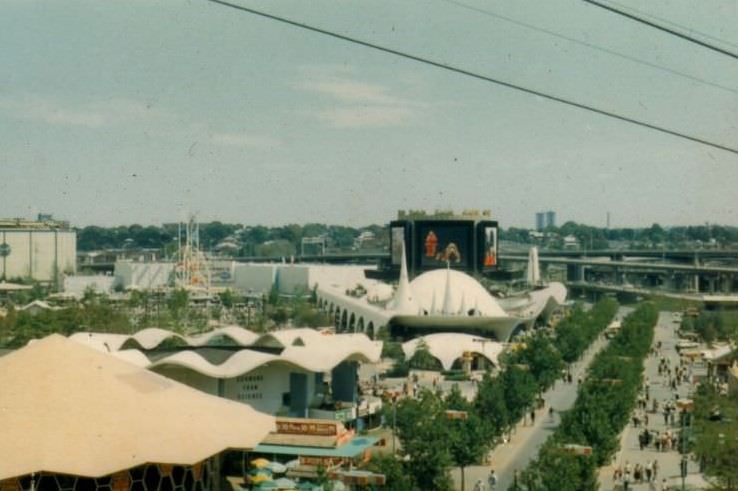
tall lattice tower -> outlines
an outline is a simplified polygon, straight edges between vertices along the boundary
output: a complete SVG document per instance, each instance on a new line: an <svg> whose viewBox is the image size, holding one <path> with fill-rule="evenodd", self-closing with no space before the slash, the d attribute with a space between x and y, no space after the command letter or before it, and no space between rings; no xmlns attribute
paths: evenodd
<svg viewBox="0 0 738 491"><path fill-rule="evenodd" d="M200 250L199 233L199 225L196 221L194 216L191 216L186 224L180 223L178 231L178 244L179 244L175 274L175 286L179 288L192 289L201 289L209 292L211 285L211 275L208 261L204 253Z"/></svg>

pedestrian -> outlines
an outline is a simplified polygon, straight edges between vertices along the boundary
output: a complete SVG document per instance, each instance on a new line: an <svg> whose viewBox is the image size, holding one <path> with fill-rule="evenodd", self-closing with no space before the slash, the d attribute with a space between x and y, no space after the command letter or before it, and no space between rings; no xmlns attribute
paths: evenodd
<svg viewBox="0 0 738 491"><path fill-rule="evenodd" d="M653 465L651 461L649 460L646 465L645 468L646 481L650 483L651 481L653 470Z"/></svg>
<svg viewBox="0 0 738 491"><path fill-rule="evenodd" d="M661 491L669 491L669 487L666 478L663 478L662 481L661 487Z"/></svg>
<svg viewBox="0 0 738 491"><path fill-rule="evenodd" d="M654 458L653 465L653 478L654 482L656 482L658 475L659 465L657 460L655 459Z"/></svg>
<svg viewBox="0 0 738 491"><path fill-rule="evenodd" d="M553 422L554 422L554 411L553 407L549 407L549 413L550 421Z"/></svg>
<svg viewBox="0 0 738 491"><path fill-rule="evenodd" d="M474 491L485 491L485 485L482 479L478 479L474 487Z"/></svg>
<svg viewBox="0 0 738 491"><path fill-rule="evenodd" d="M630 489L629 486L631 478L630 473L628 470L626 470L623 477L623 491L627 491Z"/></svg>
<svg viewBox="0 0 738 491"><path fill-rule="evenodd" d="M535 423L535 409L531 409L530 413L531 423L532 427Z"/></svg>
<svg viewBox="0 0 738 491"><path fill-rule="evenodd" d="M497 483L497 477L495 473L494 469L491 469L488 478L488 482L490 491L495 491Z"/></svg>

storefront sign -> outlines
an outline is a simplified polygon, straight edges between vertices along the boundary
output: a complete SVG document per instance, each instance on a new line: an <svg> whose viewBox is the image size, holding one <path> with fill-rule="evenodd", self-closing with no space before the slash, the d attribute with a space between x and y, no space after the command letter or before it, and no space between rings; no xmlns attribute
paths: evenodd
<svg viewBox="0 0 738 491"><path fill-rule="evenodd" d="M277 420L276 424L277 428L277 433L282 434L297 434L306 435L329 436L336 436L338 432L337 425L338 424L329 422L325 423L305 422L281 421Z"/></svg>

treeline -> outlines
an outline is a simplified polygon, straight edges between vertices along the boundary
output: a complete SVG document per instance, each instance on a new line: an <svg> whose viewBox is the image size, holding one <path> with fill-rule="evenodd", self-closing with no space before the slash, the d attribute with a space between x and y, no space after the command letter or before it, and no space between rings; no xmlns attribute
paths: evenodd
<svg viewBox="0 0 738 491"><path fill-rule="evenodd" d="M730 390L727 394L714 385L708 382L699 385L694 396L694 408L691 419L687 417L686 435L680 435L694 442L693 450L700 463L700 468L710 479L715 489L734 490L738 489L738 467L735 460L738 455L738 392Z"/></svg>
<svg viewBox="0 0 738 491"><path fill-rule="evenodd" d="M604 249L609 247L609 241L620 241L633 243L639 246L660 245L667 245L671 247L693 244L697 242L707 243L714 239L716 243L722 246L738 243L738 227L713 225L666 227L656 224L646 228L603 228L579 224L569 221L558 227L547 227L543 232L550 233L556 236L546 242L550 247L563 246L563 237L571 235L575 237L584 249ZM500 237L504 240L523 243L533 243L534 239L530 236L529 229L512 227L501 232Z"/></svg>
<svg viewBox="0 0 738 491"><path fill-rule="evenodd" d="M520 476L510 489L524 489L531 491L554 489L566 491L597 490L597 468L607 463L618 447L619 434L627 423L642 384L643 361L649 351L653 338L658 312L651 303L641 305L623 321L620 332L613 338L607 348L596 356L580 389L574 407L564 414L560 426L541 448L538 456ZM592 448L592 455L578 455L566 449L568 444Z"/></svg>
<svg viewBox="0 0 738 491"><path fill-rule="evenodd" d="M738 313L729 311L702 311L696 318L689 316L685 316L681 324L681 329L685 331L691 331L697 333L705 342L710 343L716 341L729 341L738 337Z"/></svg>
<svg viewBox="0 0 738 491"><path fill-rule="evenodd" d="M342 249L351 248L362 232L368 231L373 233L378 243L386 244L388 240L388 232L384 226L375 225L359 228L314 223L303 225L292 224L278 227L257 226L245 226L241 224L227 224L216 221L199 225L199 236L201 248L211 250L227 238L234 247L233 252L237 255L270 255L272 251L259 246L270 243L277 244L277 253L295 254L300 250L301 242L304 237L325 237L327 247ZM88 226L77 230L77 249L84 251L127 248L173 249L179 233L179 224L166 224L162 226L143 226L134 224L129 226L108 227Z"/></svg>
<svg viewBox="0 0 738 491"><path fill-rule="evenodd" d="M389 489L405 490L422 489L447 490L451 485L448 473L451 466L462 467L462 480L465 466L478 464L487 451L498 441L531 409L540 403L540 395L561 376L565 367L564 359L556 346L556 331L553 336L539 330L500 362L505 366L495 378L486 373L479 385L475 399L469 403L456 388L444 400L439 393L423 390L417 399L406 398L399 401L394 415L391 405L385 405L385 419L391 422L396 415L397 433L408 460L381 459L374 468L388 475ZM606 327L617 309L617 303L611 299L604 299L596 304L589 312L577 311L573 314L584 339L594 339L590 333L599 333ZM465 411L468 419L448 419L447 410ZM569 323L566 336L573 336L569 331L576 329L575 324ZM580 355L587 346L576 342Z"/></svg>
<svg viewBox="0 0 738 491"><path fill-rule="evenodd" d="M386 225L371 225L364 227L352 227L314 223L302 225L294 224L272 227L257 225L229 224L216 221L208 223L201 223L199 231L201 246L210 251L226 238L230 238L236 247L236 256L296 253L300 251L302 237L325 237L328 248L350 249L362 232L371 232L375 238L373 246L384 247L388 245L389 237ZM548 247L563 247L563 237L573 235L583 247L590 249L603 249L609 247L609 241L625 241L640 245L663 245L676 246L698 242L706 243L713 239L722 246L738 243L738 227L713 225L664 228L657 224L647 228L628 228L608 229L568 222L560 227L548 227L543 231L551 233L553 238L545 240ZM122 248L126 247L163 249L172 247L178 236L178 225L144 226L135 224L127 226L108 227L90 226L78 229L78 248L83 251ZM512 227L500 230L500 239L520 243L535 243L529 229ZM277 244L275 251L261 247L268 243Z"/></svg>

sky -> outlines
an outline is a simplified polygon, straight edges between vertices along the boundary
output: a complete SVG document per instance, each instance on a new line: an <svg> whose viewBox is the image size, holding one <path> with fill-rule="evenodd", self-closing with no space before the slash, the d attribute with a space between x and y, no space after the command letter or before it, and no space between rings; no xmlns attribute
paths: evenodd
<svg viewBox="0 0 738 491"><path fill-rule="evenodd" d="M31 218L43 211L76 226L173 223L194 214L202 221L273 225L315 222L360 226L391 221L400 209L489 209L502 226L533 227L535 211L556 210L558 220L604 226L609 210L613 227L712 223L738 225L738 155L504 87L297 28L203 0L56 1L4 0L0 9L0 216ZM238 4L409 53L731 147L738 148L738 60L617 15L580 0L354 0L232 0ZM617 6L631 8L711 44L738 54L738 4L733 0L692 1L674 0L618 0Z"/></svg>

